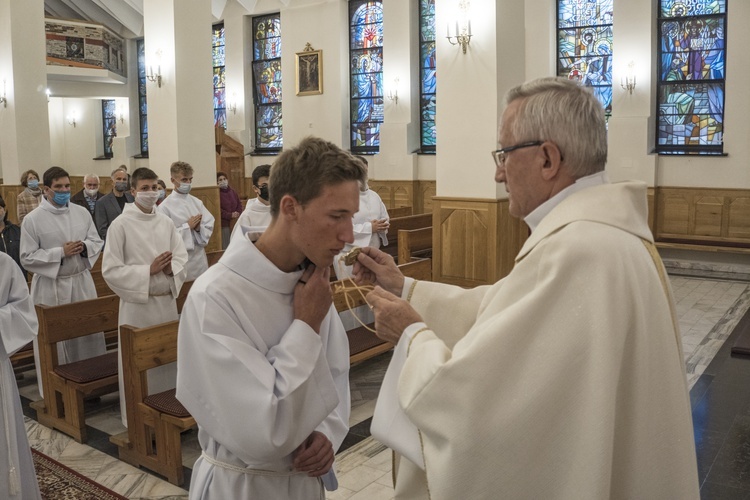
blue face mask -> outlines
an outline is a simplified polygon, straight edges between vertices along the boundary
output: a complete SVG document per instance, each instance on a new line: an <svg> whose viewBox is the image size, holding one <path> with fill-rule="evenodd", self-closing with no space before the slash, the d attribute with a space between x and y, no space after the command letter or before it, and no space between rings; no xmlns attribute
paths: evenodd
<svg viewBox="0 0 750 500"><path fill-rule="evenodd" d="M28 187L32 189L37 189L38 187L39 181L35 179L33 180L28 180L27 183Z"/></svg>
<svg viewBox="0 0 750 500"><path fill-rule="evenodd" d="M53 199L54 203L59 206L63 206L68 204L71 195L69 191L67 192L61 192L53 191L54 194Z"/></svg>
<svg viewBox="0 0 750 500"><path fill-rule="evenodd" d="M159 196L158 199L160 200L164 199L166 193L164 189L161 189L157 192L159 192Z"/></svg>
<svg viewBox="0 0 750 500"><path fill-rule="evenodd" d="M188 194L190 191L192 186L191 183L180 183L180 187L176 189L179 193L184 194Z"/></svg>

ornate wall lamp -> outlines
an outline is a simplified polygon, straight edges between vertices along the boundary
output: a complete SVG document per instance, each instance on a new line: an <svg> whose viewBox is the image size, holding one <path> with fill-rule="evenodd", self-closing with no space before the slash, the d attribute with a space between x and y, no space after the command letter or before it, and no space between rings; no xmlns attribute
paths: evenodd
<svg viewBox="0 0 750 500"><path fill-rule="evenodd" d="M161 48L155 52L156 66L156 72L154 72L154 65L152 60L152 64L149 64L148 71L146 77L151 82L156 82L158 87L160 88L162 84L162 79L160 63L161 61Z"/></svg>
<svg viewBox="0 0 750 500"><path fill-rule="evenodd" d="M77 122L78 116L77 112L73 112L67 117L68 124L72 125L75 129Z"/></svg>
<svg viewBox="0 0 750 500"><path fill-rule="evenodd" d="M629 92L631 95L636 86L636 78L634 69L636 64L632 60L628 65L628 69L625 77L621 79L621 87Z"/></svg>
<svg viewBox="0 0 750 500"><path fill-rule="evenodd" d="M455 22L455 30L452 36L451 31L451 26L449 22L447 25L447 37L446 37L451 45L458 45L461 47L463 54L466 54L467 48L469 46L472 35L471 28L471 22L469 18L469 14L470 2L467 0L461 0L458 5L459 11L458 19Z"/></svg>
<svg viewBox="0 0 750 500"><path fill-rule="evenodd" d="M399 80L400 79L396 78L393 81L393 86L392 88L388 90L388 94L387 95L388 99L392 101L396 104L398 104L398 88Z"/></svg>
<svg viewBox="0 0 750 500"><path fill-rule="evenodd" d="M7 108L6 84L6 83L5 79L4 81L3 79L3 86L2 95L0 95L0 104L2 104L4 108Z"/></svg>

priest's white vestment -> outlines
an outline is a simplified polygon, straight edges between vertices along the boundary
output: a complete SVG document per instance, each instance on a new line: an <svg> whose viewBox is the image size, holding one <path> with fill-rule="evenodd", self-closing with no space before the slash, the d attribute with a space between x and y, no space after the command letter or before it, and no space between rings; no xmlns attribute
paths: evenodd
<svg viewBox="0 0 750 500"><path fill-rule="evenodd" d="M26 281L16 263L6 253L0 253L0 498L11 500L26 500L41 499L24 423L20 399L12 366L9 356L21 348L36 337L38 325L33 303L29 294Z"/></svg>
<svg viewBox="0 0 750 500"><path fill-rule="evenodd" d="M333 306L321 324L319 336L308 324L293 318L293 291L303 271L284 273L269 260L245 237L233 239L221 259L194 283L182 312L178 340L177 397L197 421L203 455L194 465L189 498L206 500L245 499L324 499L321 480L292 470L292 452L316 430L324 434L337 450L347 433L350 409L348 340Z"/></svg>
<svg viewBox="0 0 750 500"><path fill-rule="evenodd" d="M158 213L168 216L174 223L188 253L187 274L185 279L189 281L195 279L208 269L208 263L204 247L209 243L214 227L215 218L198 198L189 194L182 194L174 190L156 209ZM199 214L203 215L197 231L190 228L187 223L188 219Z"/></svg>
<svg viewBox="0 0 750 500"><path fill-rule="evenodd" d="M120 298L118 324L141 328L177 320L178 314L176 300L186 276L187 251L171 220L161 213L144 213L133 203L127 203L120 217L109 226L102 264L102 275L109 286ZM176 364L172 363L148 371L148 385L149 395L176 387ZM173 275L168 277L163 271L151 276L150 267L156 257L167 251L172 252L171 266ZM118 357L120 396L120 408L123 425L127 426L122 360L121 353Z"/></svg>
<svg viewBox="0 0 750 500"><path fill-rule="evenodd" d="M416 282L409 301L427 323L408 326L396 347L397 352L407 352L397 389L398 404L420 432L427 482L432 499L481 498L610 499L660 498L699 499L698 482L690 407L678 327L673 320L671 290L660 278L661 262L655 263L646 245L654 242L647 223L646 186L639 183L618 183L586 188L569 195L543 217L521 249L512 272L496 284L468 290L438 283ZM402 456L396 486L396 498L426 498L424 472ZM404 297L414 281L406 279Z"/></svg>
<svg viewBox="0 0 750 500"><path fill-rule="evenodd" d="M385 219L389 220L387 210L380 197L380 196L369 188L364 191L360 191L359 211L353 216L353 224L354 242L351 244L347 243L345 247L339 255L334 259L334 269L339 280L352 276L352 266L347 266L341 261L341 257L354 247L364 247L368 246L378 248L388 245L387 230L383 232L373 232L372 227L372 221Z"/></svg>
<svg viewBox="0 0 750 500"><path fill-rule="evenodd" d="M246 206L237 221L232 231L231 238L235 238L237 234L242 233L240 227L253 228L247 235L251 241L256 241L267 227L270 225L272 218L270 209L270 205L265 205L256 197L247 201Z"/></svg>
<svg viewBox="0 0 750 500"><path fill-rule="evenodd" d="M27 215L21 229L20 256L22 264L26 270L34 273L31 286L31 294L34 304L53 306L97 298L96 289L90 271L100 254L103 244L88 210L78 205L70 203L62 207L55 206L43 197L39 207ZM103 332L57 343L59 364L64 364L104 354L106 347ZM87 255L78 254L64 257L63 244L71 241L83 241ZM43 396L43 387L37 341L35 337L34 350L39 391Z"/></svg>

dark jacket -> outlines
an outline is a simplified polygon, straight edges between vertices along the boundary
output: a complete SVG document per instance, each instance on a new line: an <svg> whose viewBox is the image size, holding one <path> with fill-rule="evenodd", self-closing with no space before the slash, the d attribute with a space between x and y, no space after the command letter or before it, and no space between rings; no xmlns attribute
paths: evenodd
<svg viewBox="0 0 750 500"><path fill-rule="evenodd" d="M0 251L1 251L9 255L17 264L22 271L26 279L27 273L21 264L19 252L20 252L20 244L21 230L19 226L13 224L6 220L4 229L0 235Z"/></svg>
<svg viewBox="0 0 750 500"><path fill-rule="evenodd" d="M83 189L71 197L70 202L81 206L87 209L91 214L93 220L95 216L95 210L91 210L85 198L84 190ZM101 192L97 192L95 199L98 201L101 197L106 196Z"/></svg>
<svg viewBox="0 0 750 500"><path fill-rule="evenodd" d="M122 211L118 202L114 194L110 192L99 199L96 205L94 219L99 235L102 240L106 240L106 235L109 225L120 215ZM124 194L127 203L132 203L134 200L130 193L126 192Z"/></svg>

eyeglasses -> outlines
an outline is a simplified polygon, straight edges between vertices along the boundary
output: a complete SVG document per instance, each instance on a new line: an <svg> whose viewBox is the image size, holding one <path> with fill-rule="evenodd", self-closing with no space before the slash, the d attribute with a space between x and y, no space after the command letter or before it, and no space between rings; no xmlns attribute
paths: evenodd
<svg viewBox="0 0 750 500"><path fill-rule="evenodd" d="M506 161L507 154L515 150L525 148L543 145L544 141L531 141L529 142L525 142L517 145L511 146L496 150L491 153L497 167L501 167Z"/></svg>

